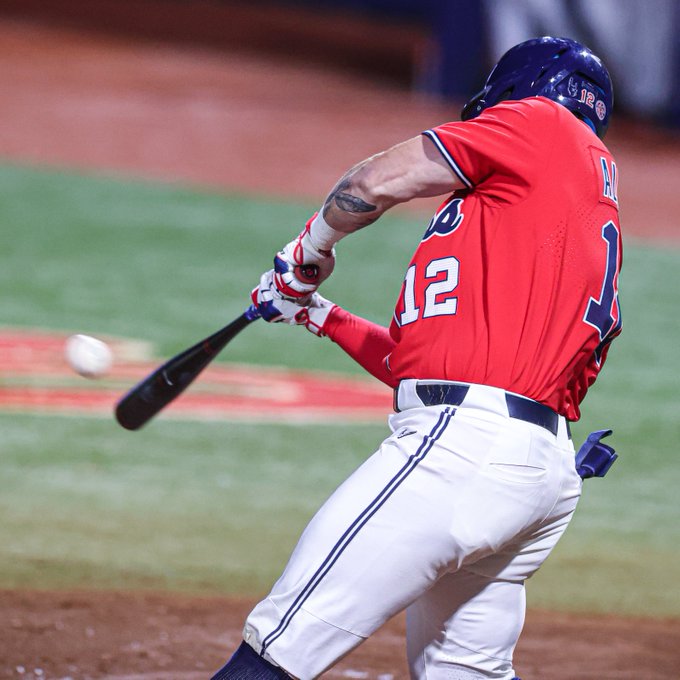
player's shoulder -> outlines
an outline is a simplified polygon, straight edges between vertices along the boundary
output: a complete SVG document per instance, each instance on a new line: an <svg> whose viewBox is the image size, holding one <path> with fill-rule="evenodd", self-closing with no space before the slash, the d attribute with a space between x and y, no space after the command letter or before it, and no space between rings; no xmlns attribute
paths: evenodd
<svg viewBox="0 0 680 680"><path fill-rule="evenodd" d="M566 108L555 102L544 97L531 97L523 99L503 101L487 109L479 117L483 116L512 119L516 122L523 119L529 124L534 124L538 121L558 123L564 114L572 115Z"/></svg>
<svg viewBox="0 0 680 680"><path fill-rule="evenodd" d="M527 129L532 131L532 136L536 143L542 138L551 145L569 146L573 144L582 147L594 147L611 156L611 153L605 144L592 130L587 124L580 120L568 109L554 101L541 96L502 102L486 110L482 115L487 112L513 126L524 125Z"/></svg>
<svg viewBox="0 0 680 680"><path fill-rule="evenodd" d="M570 124L563 119L563 112L574 118L572 114L559 104L542 97L532 97L519 100L507 100L485 110L472 122L477 121L481 130L501 132L508 135L517 140L524 140L534 147L539 146L544 147L552 143L563 134L564 128L568 128Z"/></svg>

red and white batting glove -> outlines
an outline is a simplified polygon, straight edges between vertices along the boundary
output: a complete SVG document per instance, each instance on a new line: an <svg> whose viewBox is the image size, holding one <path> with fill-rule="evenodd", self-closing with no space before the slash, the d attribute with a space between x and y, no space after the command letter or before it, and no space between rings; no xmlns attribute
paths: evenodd
<svg viewBox="0 0 680 680"><path fill-rule="evenodd" d="M275 270L270 270L262 275L259 286L252 291L251 296L253 302L257 307L262 318L269 322L278 323L287 323L291 325L303 325L311 332L323 338L326 334L324 328L326 322L331 312L337 305L326 299L316 292L310 293L304 298L296 302L282 297L274 283Z"/></svg>
<svg viewBox="0 0 680 680"><path fill-rule="evenodd" d="M317 292L314 292L306 305L301 308L296 314L294 318L297 325L304 325L307 330L320 337L325 337L327 334L325 328L326 323L333 309L337 308L336 304L326 299Z"/></svg>
<svg viewBox="0 0 680 680"><path fill-rule="evenodd" d="M345 235L331 228L319 213L315 213L307 222L304 229L297 237L278 252L274 259L274 283L278 291L283 297L293 300L303 298L318 289L319 285L331 275L335 265L335 255L334 244Z"/></svg>

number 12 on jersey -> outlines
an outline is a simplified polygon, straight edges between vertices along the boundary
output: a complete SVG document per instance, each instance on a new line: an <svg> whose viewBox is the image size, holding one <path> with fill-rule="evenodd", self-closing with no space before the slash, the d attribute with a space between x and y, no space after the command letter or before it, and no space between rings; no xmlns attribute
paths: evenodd
<svg viewBox="0 0 680 680"><path fill-rule="evenodd" d="M600 342L595 351L595 359L599 365L603 351L607 346L620 331L622 324L617 285L619 254L619 233L615 224L609 220L602 228L602 237L606 244L606 266L599 299L590 298L583 321L598 330Z"/></svg>
<svg viewBox="0 0 680 680"><path fill-rule="evenodd" d="M455 315L457 311L458 297L452 295L459 282L460 263L454 256L431 260L424 269L424 293L421 300L416 299L417 278L421 274L417 264L412 264L406 274L403 290L403 310L399 315L398 323L402 326L412 323L420 318L427 318L444 315Z"/></svg>

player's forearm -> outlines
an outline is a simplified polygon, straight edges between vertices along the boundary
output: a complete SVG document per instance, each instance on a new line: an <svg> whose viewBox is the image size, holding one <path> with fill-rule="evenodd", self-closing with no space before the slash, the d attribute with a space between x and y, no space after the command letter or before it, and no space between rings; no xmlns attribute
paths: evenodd
<svg viewBox="0 0 680 680"><path fill-rule="evenodd" d="M398 203L405 202L419 196L425 188L416 179L417 171L413 145L421 143L419 139L406 142L369 158L350 169L339 181L327 197L322 210L323 217L330 226L342 233L350 233L369 225L375 221L386 211Z"/></svg>
<svg viewBox="0 0 680 680"><path fill-rule="evenodd" d="M391 387L396 387L396 382L387 367L386 360L395 345L386 328L355 315L337 306L332 311L324 325L324 331L328 337L341 347L344 351L370 374Z"/></svg>
<svg viewBox="0 0 680 680"><path fill-rule="evenodd" d="M374 222L388 209L398 201L387 195L382 196L376 183L376 166L379 162L376 157L372 157L353 167L341 178L325 200L322 210L322 214L327 223L334 229L344 234L351 233L365 227Z"/></svg>
<svg viewBox="0 0 680 680"><path fill-rule="evenodd" d="M321 251L330 251L337 242L346 236L373 223L394 203L378 197L367 180L370 173L370 165L373 159L369 159L350 169L338 182L326 199L323 206L310 225L309 236L314 246Z"/></svg>

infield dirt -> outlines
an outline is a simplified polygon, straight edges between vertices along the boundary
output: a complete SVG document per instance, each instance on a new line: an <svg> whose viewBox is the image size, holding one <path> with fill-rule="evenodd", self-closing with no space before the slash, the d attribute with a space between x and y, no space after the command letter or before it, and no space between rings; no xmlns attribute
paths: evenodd
<svg viewBox="0 0 680 680"><path fill-rule="evenodd" d="M55 680L101 678L108 680L205 680L221 665L239 643L242 623L253 601L164 594L85 592L38 593L0 592L0 605L3 615L0 625L0 678L48 679ZM677 649L680 642L680 630L667 621L605 617L585 617L530 610L517 654L517 666L525 680L669 680L677 677ZM398 680L408 678L403 648L404 616L399 616L327 673L325 677L373 680Z"/></svg>

